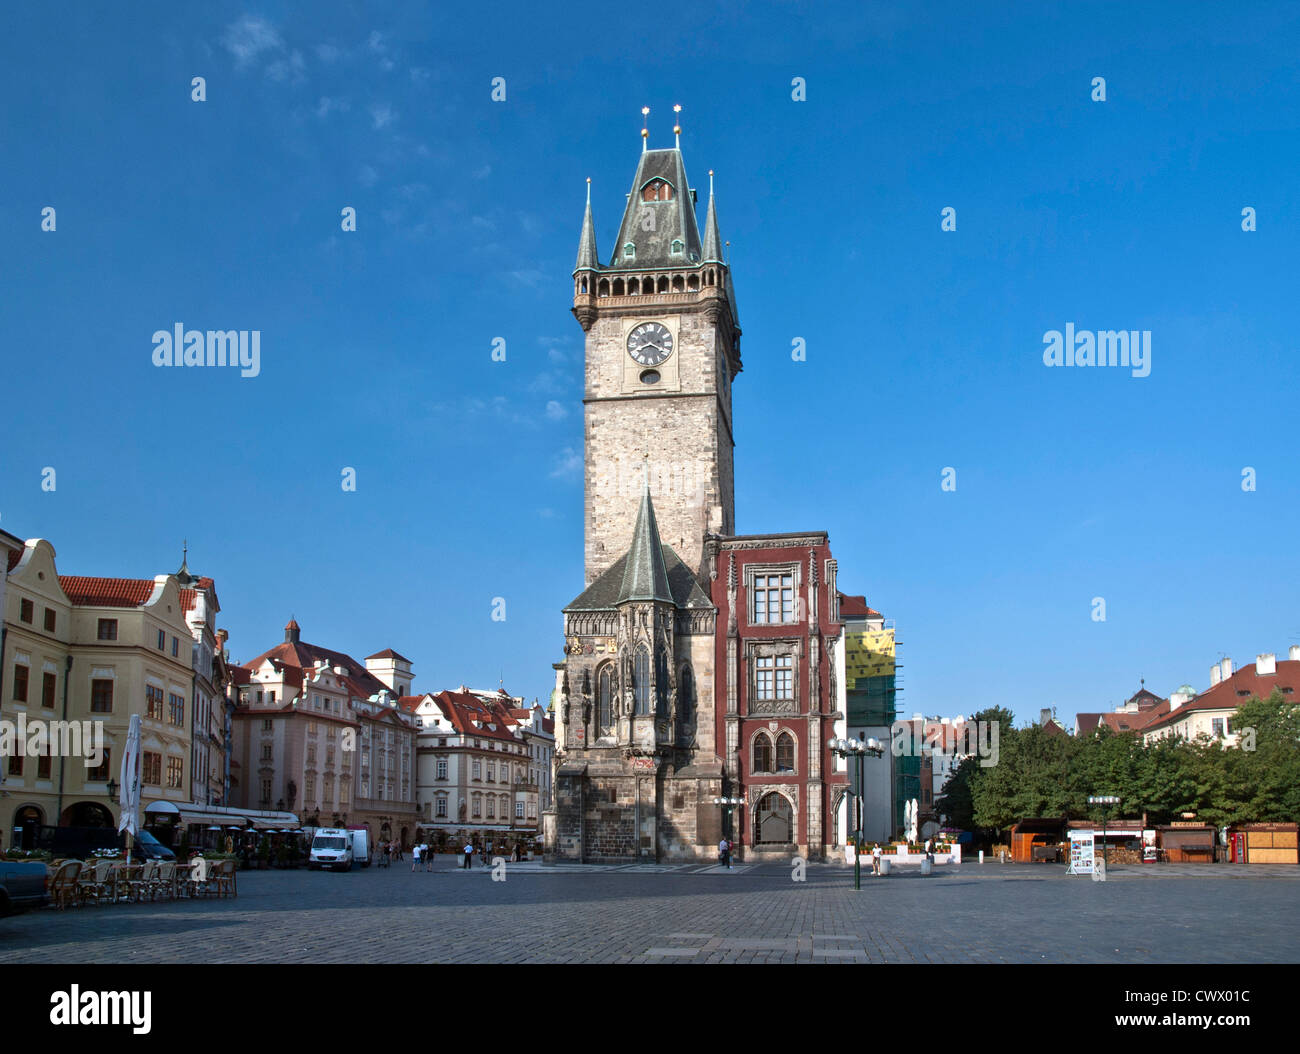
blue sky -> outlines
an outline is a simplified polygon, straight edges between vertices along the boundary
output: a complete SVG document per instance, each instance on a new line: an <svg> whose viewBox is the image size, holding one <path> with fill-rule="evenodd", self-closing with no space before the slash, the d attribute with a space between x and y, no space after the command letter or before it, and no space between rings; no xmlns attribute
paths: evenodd
<svg viewBox="0 0 1300 1054"><path fill-rule="evenodd" d="M7 381L0 427L0 528L54 542L62 573L144 577L175 569L187 537L193 570L216 577L233 658L247 659L278 642L292 613L307 640L362 656L390 646L415 660L419 689L496 685L545 700L562 645L560 607L582 589L581 330L570 314L572 268L589 175L601 254L607 260L640 148L640 106L650 105L651 146L671 146L672 104L681 103L686 168L703 201L713 167L744 333L735 397L738 530L829 530L842 585L898 621L904 709L954 715L1001 703L1022 717L1108 708L1138 688L1207 687L1209 664L1300 644L1295 337L1300 11L1292 5L1143 4L705 5L692 16L627 12L607 22L527 5L320 4L75 5L7 10L0 45L0 349ZM153 367L151 335L175 325L261 331L261 374ZM1152 373L1044 367L1043 333L1065 327L1152 331ZM342 207L358 209L357 232L340 231ZM206 77L207 102L190 101L193 76ZM44 206L57 208L57 231L39 229ZM940 231L942 208L956 209L957 231ZM341 490L343 467L357 469L356 493ZM940 490L943 467L957 469L957 490ZM490 100L492 78L505 77L506 101ZM490 361L495 337L507 341L507 362ZM1245 206L1256 209L1258 231L1240 229ZM57 469L57 490L40 489L45 466ZM791 361L794 338L806 340L807 362Z"/></svg>

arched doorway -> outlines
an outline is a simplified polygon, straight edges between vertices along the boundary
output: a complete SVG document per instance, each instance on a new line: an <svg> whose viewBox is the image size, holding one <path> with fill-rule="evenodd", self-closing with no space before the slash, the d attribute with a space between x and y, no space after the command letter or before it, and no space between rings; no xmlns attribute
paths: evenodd
<svg viewBox="0 0 1300 1054"><path fill-rule="evenodd" d="M761 799L755 812L755 844L760 845L788 845L794 842L793 808L785 796L777 792L770 792Z"/></svg>
<svg viewBox="0 0 1300 1054"><path fill-rule="evenodd" d="M109 809L98 803L82 801L74 804L64 811L62 822L61 826L80 827L116 827Z"/></svg>
<svg viewBox="0 0 1300 1054"><path fill-rule="evenodd" d="M34 849L36 845L36 837L39 832L39 828L44 822L44 813L38 806L32 805L22 806L14 813L11 847L27 850Z"/></svg>

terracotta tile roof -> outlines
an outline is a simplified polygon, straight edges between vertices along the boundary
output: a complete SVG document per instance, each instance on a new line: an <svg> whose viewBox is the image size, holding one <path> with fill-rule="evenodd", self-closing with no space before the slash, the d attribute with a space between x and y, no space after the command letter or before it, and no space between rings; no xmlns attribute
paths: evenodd
<svg viewBox="0 0 1300 1054"><path fill-rule="evenodd" d="M386 658L398 660L410 664L410 660L390 648L366 657L365 660Z"/></svg>
<svg viewBox="0 0 1300 1054"><path fill-rule="evenodd" d="M21 559L25 550L22 548L9 549L7 555L7 566L6 571L8 572L13 570Z"/></svg>
<svg viewBox="0 0 1300 1054"><path fill-rule="evenodd" d="M839 592L840 615L855 618L876 618L883 617L881 613L868 606L865 600L865 596L849 595Z"/></svg>
<svg viewBox="0 0 1300 1054"><path fill-rule="evenodd" d="M220 605L216 595L214 579L208 577L198 578L196 588L183 588L179 590L182 606L182 610L188 612L194 608L198 590L206 590L210 592L215 609L220 610Z"/></svg>
<svg viewBox="0 0 1300 1054"><path fill-rule="evenodd" d="M470 692L442 691L433 697L455 730L460 734L516 742L520 739L512 732L513 722L508 720L503 707L483 700Z"/></svg>
<svg viewBox="0 0 1300 1054"><path fill-rule="evenodd" d="M1186 713L1195 711L1235 709L1252 697L1267 698L1275 688L1291 688L1290 697L1295 698L1300 689L1300 661L1284 660L1276 662L1276 674L1257 675L1255 662L1245 665L1226 679L1212 686L1200 695L1176 708L1171 708L1168 700L1144 714L1126 716L1146 718L1139 727L1145 732L1177 722Z"/></svg>
<svg viewBox="0 0 1300 1054"><path fill-rule="evenodd" d="M156 585L152 579L134 579L59 575L60 584L74 606L140 607L150 598Z"/></svg>
<svg viewBox="0 0 1300 1054"><path fill-rule="evenodd" d="M338 666L344 668L348 690L353 692L356 697L366 698L388 689L385 685L365 669L364 665L346 654L303 642L284 642L244 664L250 668L256 668L268 660L276 664L278 669L297 672L297 684L302 685L303 670L311 670L318 661L323 661L330 667Z"/></svg>

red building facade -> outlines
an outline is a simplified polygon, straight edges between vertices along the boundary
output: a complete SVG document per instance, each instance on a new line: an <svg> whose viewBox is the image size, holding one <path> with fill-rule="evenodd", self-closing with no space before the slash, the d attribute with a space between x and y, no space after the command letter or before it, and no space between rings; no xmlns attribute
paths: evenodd
<svg viewBox="0 0 1300 1054"><path fill-rule="evenodd" d="M715 538L709 541L711 600L718 610L715 661L716 750L723 760L729 796L744 798L744 805L734 814L730 836L747 850L789 852L792 845L813 858L822 858L835 839L834 816L848 787L847 776L827 747L844 715L837 711L836 651L841 639L835 564L825 532Z"/></svg>

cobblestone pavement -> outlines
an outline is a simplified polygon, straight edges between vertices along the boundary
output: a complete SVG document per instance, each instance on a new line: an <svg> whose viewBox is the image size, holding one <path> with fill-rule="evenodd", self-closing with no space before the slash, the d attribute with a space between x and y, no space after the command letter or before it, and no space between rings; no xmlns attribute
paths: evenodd
<svg viewBox="0 0 1300 1054"><path fill-rule="evenodd" d="M851 868L808 864L805 882L792 881L792 869L780 863L742 864L729 872L715 865L548 868L532 862L506 866L506 881L492 881L490 869L458 870L447 860L438 871L410 873L409 862L343 874L302 871L240 872L238 898L46 910L0 920L0 962L449 962L1296 962L1300 957L1299 867L1183 865L1113 868L1107 883L1066 875L1063 866L985 864L943 868L925 879L912 867L879 879L863 874L862 891L854 891Z"/></svg>

